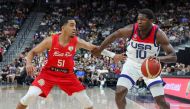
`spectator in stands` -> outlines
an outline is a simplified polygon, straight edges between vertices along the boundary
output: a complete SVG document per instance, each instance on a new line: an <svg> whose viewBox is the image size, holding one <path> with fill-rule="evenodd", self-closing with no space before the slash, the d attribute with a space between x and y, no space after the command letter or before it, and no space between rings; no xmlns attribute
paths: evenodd
<svg viewBox="0 0 190 109"><path fill-rule="evenodd" d="M4 66L4 68L2 70L1 77L2 75L2 80L5 82L7 82L7 76L9 73L9 66L7 65L8 66Z"/></svg>
<svg viewBox="0 0 190 109"><path fill-rule="evenodd" d="M186 69L186 74L184 74L190 76L190 65L188 65Z"/></svg>
<svg viewBox="0 0 190 109"><path fill-rule="evenodd" d="M99 76L100 88L106 87L105 86L106 79L103 74L100 74Z"/></svg>
<svg viewBox="0 0 190 109"><path fill-rule="evenodd" d="M14 41L16 37L18 30L22 28L21 27L23 23L24 19L26 19L26 17L29 11L30 6L26 5L27 4L18 3L3 1L4 2L0 2L0 48L0 63L3 59L3 55L9 48Z"/></svg>
<svg viewBox="0 0 190 109"><path fill-rule="evenodd" d="M0 62L4 61L3 60L3 49L4 48L0 47Z"/></svg>
<svg viewBox="0 0 190 109"><path fill-rule="evenodd" d="M141 77L137 80L136 84L138 87L139 88L146 88L147 87L143 79L143 77Z"/></svg>
<svg viewBox="0 0 190 109"><path fill-rule="evenodd" d="M183 64L179 65L179 66L177 70L177 75L185 75L185 66L186 65Z"/></svg>
<svg viewBox="0 0 190 109"><path fill-rule="evenodd" d="M83 69L83 65L82 67L81 65L76 73L77 78L82 82L84 82L85 73Z"/></svg>
<svg viewBox="0 0 190 109"><path fill-rule="evenodd" d="M16 74L16 66L15 68L14 64L10 64L9 70L9 74L5 77L7 77L7 83L14 83L14 81Z"/></svg>
<svg viewBox="0 0 190 109"><path fill-rule="evenodd" d="M95 73L93 73L91 78L92 82L93 85L96 86L98 85L98 75L96 71Z"/></svg>

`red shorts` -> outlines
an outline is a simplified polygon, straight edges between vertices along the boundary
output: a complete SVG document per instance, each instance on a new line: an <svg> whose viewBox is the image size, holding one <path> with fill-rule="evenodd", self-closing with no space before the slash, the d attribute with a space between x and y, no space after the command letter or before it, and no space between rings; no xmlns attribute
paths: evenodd
<svg viewBox="0 0 190 109"><path fill-rule="evenodd" d="M39 87L42 91L43 92L39 95L42 97L47 97L47 96L53 87L54 86L56 85L57 86L62 90L68 94L70 97L74 92L78 92L84 90L85 88L82 84L77 78L74 73L70 74L62 74L65 76L61 77L57 75L57 76L54 74L58 72L51 72L49 75L49 73L45 72L41 72L33 82L32 85L35 86ZM53 74L52 76L51 73Z"/></svg>

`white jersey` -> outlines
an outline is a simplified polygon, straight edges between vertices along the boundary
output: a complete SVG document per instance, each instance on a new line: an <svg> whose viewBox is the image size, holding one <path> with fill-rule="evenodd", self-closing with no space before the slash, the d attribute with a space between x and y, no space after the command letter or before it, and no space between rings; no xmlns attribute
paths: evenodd
<svg viewBox="0 0 190 109"><path fill-rule="evenodd" d="M133 33L131 37L128 41L127 49L126 53L128 57L123 67L117 83L117 86L123 86L127 88L127 89L131 89L132 86L134 86L136 81L141 77L143 77L148 89L150 89L152 96L154 97L162 95L164 95L164 90L163 85L162 87L163 82L160 76L157 77L153 79L149 79L143 76L142 72L141 71L141 66L145 58L147 58L150 56L157 56L159 53L160 47L156 45L156 32L158 31L158 27L157 26L153 24L153 26L150 32L146 38L142 40L139 36L138 31L138 25L136 22L133 27ZM158 85L155 85L156 84Z"/></svg>
<svg viewBox="0 0 190 109"><path fill-rule="evenodd" d="M133 29L133 33L127 45L127 49L126 53L128 58L127 57L127 61L133 61L133 63L134 63L136 67L140 68L142 63L143 63L144 59L149 57L152 56L158 56L160 49L160 45L159 47L156 43L156 33L158 29L158 26L153 24L151 31L149 33L147 38L143 39L140 38L138 28L138 24L136 24L138 23L134 24Z"/></svg>

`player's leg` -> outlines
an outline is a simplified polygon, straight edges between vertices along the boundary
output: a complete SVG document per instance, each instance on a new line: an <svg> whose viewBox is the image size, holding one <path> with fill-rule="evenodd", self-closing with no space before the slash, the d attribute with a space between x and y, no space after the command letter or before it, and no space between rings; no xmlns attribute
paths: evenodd
<svg viewBox="0 0 190 109"><path fill-rule="evenodd" d="M21 99L19 104L18 104L16 109L26 109L26 108L32 100L36 98L36 97L40 95L40 96L45 97L47 96L54 85L55 84L50 81L42 78L46 78L45 76L41 75L40 75L33 81L32 86L30 86L29 90L25 96Z"/></svg>
<svg viewBox="0 0 190 109"><path fill-rule="evenodd" d="M58 83L57 84L60 88L61 89L69 95L71 95L75 97L83 106L86 109L93 109L93 104L89 97L88 96L85 90L85 88L82 84L77 78L74 74L72 75L71 75L66 78L63 79L65 80L62 80Z"/></svg>
<svg viewBox="0 0 190 109"><path fill-rule="evenodd" d="M72 96L74 97L83 105L84 109L93 109L93 104L89 97L88 96L86 92L86 90L83 90L79 92L75 92Z"/></svg>
<svg viewBox="0 0 190 109"><path fill-rule="evenodd" d="M16 108L17 109L26 109L26 108L32 100L36 98L36 97L42 93L42 90L39 88L35 86L30 86L30 87L26 95L22 98L21 99Z"/></svg>
<svg viewBox="0 0 190 109"><path fill-rule="evenodd" d="M165 96L163 95L158 96L153 98L155 99L157 103L160 108L161 109L170 109L170 104L169 103L165 101Z"/></svg>
<svg viewBox="0 0 190 109"><path fill-rule="evenodd" d="M125 109L127 103L126 102L126 96L128 92L128 90L132 88L132 87L140 76L137 69L135 68L135 64L131 61L128 60L123 66L121 74L119 76L117 83L115 94L115 101L118 108L119 109Z"/></svg>
<svg viewBox="0 0 190 109"><path fill-rule="evenodd" d="M165 99L164 92L163 82L161 78L159 77L158 77L154 79L145 79L145 82L150 90L152 94L152 95L154 98L157 104L160 108L161 109L170 109L170 107L169 103L167 103Z"/></svg>
<svg viewBox="0 0 190 109"><path fill-rule="evenodd" d="M150 90L156 102L160 108L161 109L170 109L170 107L169 103L166 102L164 94L164 89L162 84L161 83L159 84L155 84L155 85L150 87Z"/></svg>
<svg viewBox="0 0 190 109"><path fill-rule="evenodd" d="M127 75L120 75L120 76L117 83L115 94L115 101L118 108L119 109L125 109L126 103L127 105L126 101L126 98L125 98L127 94L129 89L133 86L134 82L132 78Z"/></svg>

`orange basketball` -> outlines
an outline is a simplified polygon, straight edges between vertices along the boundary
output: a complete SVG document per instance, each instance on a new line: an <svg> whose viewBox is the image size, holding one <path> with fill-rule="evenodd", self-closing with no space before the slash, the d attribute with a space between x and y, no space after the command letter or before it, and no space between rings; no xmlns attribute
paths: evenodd
<svg viewBox="0 0 190 109"><path fill-rule="evenodd" d="M162 67L161 69L161 65L159 61L155 59L145 59L143 63L142 62L141 70L142 74L146 77L150 79L156 78L156 77L160 75Z"/></svg>

